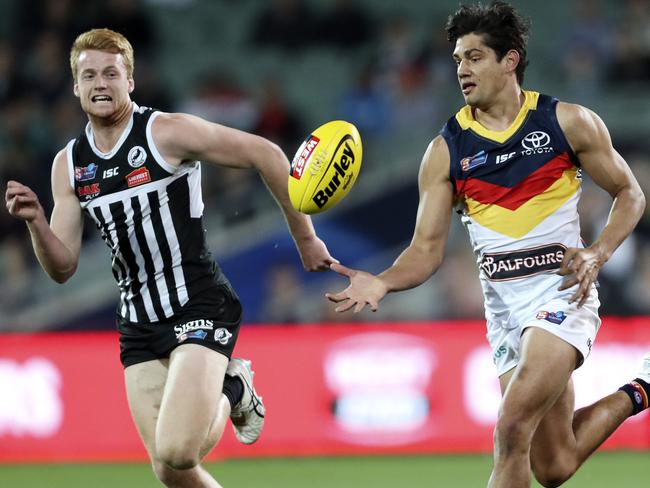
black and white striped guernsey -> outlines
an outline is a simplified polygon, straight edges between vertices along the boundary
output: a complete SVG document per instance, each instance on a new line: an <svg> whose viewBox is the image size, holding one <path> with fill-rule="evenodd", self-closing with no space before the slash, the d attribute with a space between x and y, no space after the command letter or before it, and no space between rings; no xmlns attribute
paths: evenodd
<svg viewBox="0 0 650 488"><path fill-rule="evenodd" d="M113 149L105 154L96 147L90 123L78 138L69 142L66 148L70 181L83 209L95 222L112 253L112 270L120 291L120 299L117 310L118 320L133 323L153 323L169 319L183 313L194 303L205 304L204 296L226 280L207 249L202 219L203 208L200 163L196 161L185 163L176 168L164 161L152 138L152 122L161 113L145 107L138 107L135 102L131 120Z"/></svg>

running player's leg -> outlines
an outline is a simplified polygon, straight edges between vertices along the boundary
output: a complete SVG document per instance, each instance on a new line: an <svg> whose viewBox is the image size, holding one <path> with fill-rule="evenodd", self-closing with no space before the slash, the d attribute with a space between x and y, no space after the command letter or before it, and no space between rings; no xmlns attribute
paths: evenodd
<svg viewBox="0 0 650 488"><path fill-rule="evenodd" d="M157 456L171 467L178 469L187 469L197 465L208 451L212 449L221 436L230 413L230 404L222 393L224 377L228 363L227 357L208 348L195 344L185 344L176 348L171 354L169 362L169 370L156 429L156 448Z"/></svg>
<svg viewBox="0 0 650 488"><path fill-rule="evenodd" d="M169 465L168 460L159 455L156 440L157 425L168 379L169 365L169 359L149 361L133 365L126 368L125 373L126 389L130 408L136 425L149 454L155 474L163 484L169 487L204 487L215 488L220 486L199 464L189 469L175 469ZM206 450L212 438L216 439L223 430L224 419L228 416L229 404L223 395L219 395L213 419L210 424L211 430L205 437L204 445L201 450ZM180 419L176 424L179 429L183 429ZM216 356L221 356L211 351Z"/></svg>
<svg viewBox="0 0 650 488"><path fill-rule="evenodd" d="M537 327L528 327L522 334L517 367L508 375L502 375L501 379L503 386L507 385L502 399L494 435L494 468L488 484L489 488L529 488L531 483L530 454L532 440L539 423L560 397L564 391L579 358L579 352L571 345L547 331Z"/></svg>
<svg viewBox="0 0 650 488"><path fill-rule="evenodd" d="M626 419L633 413L632 403L627 395L620 391L614 393L587 407L574 411L574 393L573 384L570 380L564 391L540 423L534 435L531 450L531 466L536 479L545 487L556 487L568 480L583 463L615 430Z"/></svg>

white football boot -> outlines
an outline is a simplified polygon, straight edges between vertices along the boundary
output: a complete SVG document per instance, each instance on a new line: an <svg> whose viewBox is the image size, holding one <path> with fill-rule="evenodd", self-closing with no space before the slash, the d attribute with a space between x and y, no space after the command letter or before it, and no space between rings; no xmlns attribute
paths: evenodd
<svg viewBox="0 0 650 488"><path fill-rule="evenodd" d="M264 424L265 408L261 397L256 392L253 385L253 379L254 373L251 368L251 361L239 358L234 358L230 360L226 373L228 375L240 378L243 384L243 396L239 403L232 408L230 416L237 439L244 444L251 444L257 441L260 435Z"/></svg>

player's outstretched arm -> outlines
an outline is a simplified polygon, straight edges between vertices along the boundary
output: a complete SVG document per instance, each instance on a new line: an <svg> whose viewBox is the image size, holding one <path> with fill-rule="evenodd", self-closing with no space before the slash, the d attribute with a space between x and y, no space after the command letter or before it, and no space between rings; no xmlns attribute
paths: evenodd
<svg viewBox="0 0 650 488"><path fill-rule="evenodd" d="M611 195L613 202L608 222L594 243L585 249L571 248L566 251L559 274L567 277L559 289L563 290L579 285L570 301L578 301L578 306L582 306L588 298L591 286L595 281L601 267L629 234L633 231L645 208L645 197L636 179L626 162L614 148L608 131L602 120L593 112L581 106L567 103L559 103L557 110L558 120L568 140L582 167L597 184Z"/></svg>
<svg viewBox="0 0 650 488"><path fill-rule="evenodd" d="M358 314L368 304L373 311L377 310L379 301L388 293L413 288L423 283L437 270L443 259L445 243L447 239L453 205L453 191L449 177L450 156L446 143L439 135L429 146L422 160L419 176L419 204L415 228L411 243L400 255L391 267L376 276L360 270L354 270L338 264L331 265L331 269L348 278L350 283L346 289L338 293L327 293L326 298L338 304L335 310L340 313L352 309Z"/></svg>
<svg viewBox="0 0 650 488"><path fill-rule="evenodd" d="M288 191L289 162L280 148L265 138L217 124L211 123L189 114L162 114L155 121L153 127L154 140L166 161L176 166L185 161L198 160L233 168L253 168L257 170L283 212L291 234L295 242L305 269L309 271L324 271L329 269L329 265L336 261L329 253L325 244L317 237L310 217L296 211L290 203Z"/></svg>
<svg viewBox="0 0 650 488"><path fill-rule="evenodd" d="M37 195L28 187L16 181L9 181L5 196L7 209L11 215L26 222L30 233L34 250L40 264L52 279L60 283L67 281L76 271L79 258L83 225L81 208L69 181L65 149L56 156L52 169L52 188L54 200L54 207L49 225Z"/></svg>

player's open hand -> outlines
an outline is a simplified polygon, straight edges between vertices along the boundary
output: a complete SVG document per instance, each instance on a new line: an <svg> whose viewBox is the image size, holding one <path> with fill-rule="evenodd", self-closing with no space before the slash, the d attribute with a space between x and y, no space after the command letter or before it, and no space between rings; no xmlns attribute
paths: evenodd
<svg viewBox="0 0 650 488"><path fill-rule="evenodd" d="M354 307L354 313L360 313L368 304L373 312L377 310L379 302L387 293L387 288L383 281L378 277L366 272L349 268L335 262L329 267L334 271L349 278L350 284L346 289L338 293L326 293L326 297L331 301L340 304L335 309L336 312L344 312Z"/></svg>
<svg viewBox="0 0 650 488"><path fill-rule="evenodd" d="M568 289L576 285L579 285L577 290L570 299L569 304L578 301L578 308L582 307L588 298L591 290L591 285L596 281L600 268L605 261L597 250L589 248L568 248L564 255L563 261L557 274L567 277L558 289L560 291Z"/></svg>
<svg viewBox="0 0 650 488"><path fill-rule="evenodd" d="M18 182L10 180L7 184L6 194L5 195L6 207L10 215L30 223L40 215L44 215L43 209L35 193L28 187Z"/></svg>
<svg viewBox="0 0 650 488"><path fill-rule="evenodd" d="M320 238L316 237L303 240L297 243L297 245L304 269L310 272L326 271L330 269L330 264L339 262L331 256L324 242Z"/></svg>

